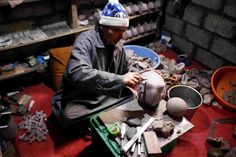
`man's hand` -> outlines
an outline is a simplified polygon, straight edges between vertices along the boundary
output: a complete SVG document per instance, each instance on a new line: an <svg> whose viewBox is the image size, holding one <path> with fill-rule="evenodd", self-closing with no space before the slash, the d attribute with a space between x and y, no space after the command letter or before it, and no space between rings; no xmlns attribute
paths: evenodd
<svg viewBox="0 0 236 157"><path fill-rule="evenodd" d="M135 72L129 72L124 75L123 76L123 83L127 86L135 86L136 84L142 80L144 79L142 77L139 73Z"/></svg>

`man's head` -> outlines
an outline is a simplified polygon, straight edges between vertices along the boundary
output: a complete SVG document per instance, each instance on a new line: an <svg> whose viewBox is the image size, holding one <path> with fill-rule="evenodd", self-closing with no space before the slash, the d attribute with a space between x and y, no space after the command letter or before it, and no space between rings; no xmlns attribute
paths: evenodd
<svg viewBox="0 0 236 157"><path fill-rule="evenodd" d="M109 1L105 6L100 16L99 24L101 25L101 29L103 37L104 41L105 39L106 44L110 44L112 45L116 44L119 40L123 38L123 34L126 30L129 25L129 20L128 15L125 9L118 1L119 0L109 0Z"/></svg>

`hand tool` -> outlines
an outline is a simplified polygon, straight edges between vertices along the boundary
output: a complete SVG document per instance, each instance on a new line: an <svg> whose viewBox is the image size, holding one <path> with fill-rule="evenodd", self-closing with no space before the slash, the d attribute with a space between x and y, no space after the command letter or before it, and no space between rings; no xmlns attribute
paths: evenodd
<svg viewBox="0 0 236 157"><path fill-rule="evenodd" d="M32 100L31 101L27 110L24 115L28 115L26 114L30 113L31 110L35 102L36 101Z"/></svg>
<svg viewBox="0 0 236 157"><path fill-rule="evenodd" d="M124 140L126 129L126 125L127 124L123 123L121 125L121 137L120 146L122 149Z"/></svg>
<svg viewBox="0 0 236 157"><path fill-rule="evenodd" d="M127 141L129 142L125 144L122 148L122 152L127 153L127 152L130 148L135 142L142 134L155 120L154 116L153 118L152 116L145 125L141 127L141 129L134 135L130 141Z"/></svg>
<svg viewBox="0 0 236 157"><path fill-rule="evenodd" d="M143 135L139 136L138 141L137 139L138 145L138 156L142 155L141 154L141 144L142 136ZM137 133L141 128L142 127L137 127Z"/></svg>

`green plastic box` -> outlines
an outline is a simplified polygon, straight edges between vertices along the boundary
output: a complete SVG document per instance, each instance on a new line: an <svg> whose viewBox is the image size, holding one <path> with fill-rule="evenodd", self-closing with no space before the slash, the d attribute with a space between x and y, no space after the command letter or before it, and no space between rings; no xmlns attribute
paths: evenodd
<svg viewBox="0 0 236 157"><path fill-rule="evenodd" d="M108 149L109 149L111 154L115 157L122 157L125 155L122 155L121 150L119 145L114 138L108 131L106 126L105 125L99 117L99 115L96 115L90 118L91 130L93 134L93 137L99 140L102 140L105 144ZM164 147L161 148L164 154L169 152L175 145L177 140L174 140L174 141L170 143Z"/></svg>

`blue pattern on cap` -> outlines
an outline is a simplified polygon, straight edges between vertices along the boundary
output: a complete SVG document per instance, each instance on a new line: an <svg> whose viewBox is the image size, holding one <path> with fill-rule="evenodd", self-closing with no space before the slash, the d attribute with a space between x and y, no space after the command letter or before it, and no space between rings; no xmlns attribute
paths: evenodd
<svg viewBox="0 0 236 157"><path fill-rule="evenodd" d="M103 10L102 13L103 16L115 17L120 18L128 18L125 8L120 4L118 3L110 2L107 4L106 5Z"/></svg>

